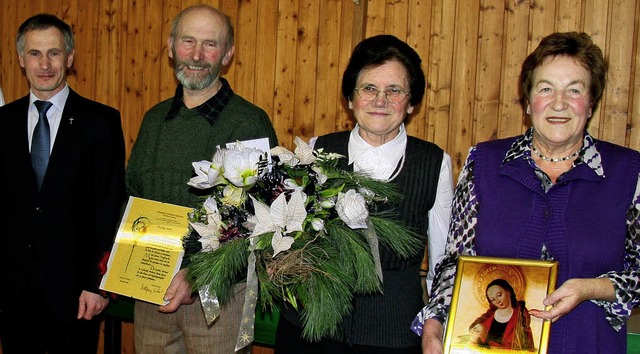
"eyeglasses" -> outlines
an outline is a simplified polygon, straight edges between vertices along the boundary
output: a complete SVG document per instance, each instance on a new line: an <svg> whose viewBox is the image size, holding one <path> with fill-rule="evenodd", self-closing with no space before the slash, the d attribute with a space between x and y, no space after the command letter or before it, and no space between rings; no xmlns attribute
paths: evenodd
<svg viewBox="0 0 640 354"><path fill-rule="evenodd" d="M389 103L394 104L398 104L403 102L410 94L400 89L392 88L382 91L372 86L365 86L354 89L360 98L366 101L371 101L377 98L380 92L384 93L384 96Z"/></svg>

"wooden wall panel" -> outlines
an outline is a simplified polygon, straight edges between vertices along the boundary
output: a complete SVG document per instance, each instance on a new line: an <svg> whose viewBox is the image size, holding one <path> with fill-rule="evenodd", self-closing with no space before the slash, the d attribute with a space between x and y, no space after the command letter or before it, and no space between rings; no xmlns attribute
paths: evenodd
<svg viewBox="0 0 640 354"><path fill-rule="evenodd" d="M257 2L253 1L243 1L238 3L237 18L243 20L236 23L236 28L240 34L235 41L236 52L238 55L234 57L234 61L230 68L234 71L234 90L241 92L245 92L244 96L247 100L255 102L255 61L251 60L244 60L244 57L250 55L254 52L258 34L257 32L258 10Z"/></svg>
<svg viewBox="0 0 640 354"><path fill-rule="evenodd" d="M498 132L497 137L506 137L516 135L522 133L526 128L527 123L523 114L523 109L520 105L519 88L518 81L522 62L532 48L529 48L529 37L530 39L529 21L532 14L528 1L522 2L510 2L507 8L507 16L505 16L505 35L503 44L504 56L502 71L499 79L501 90L501 105L499 121L497 128ZM545 7L540 11L546 11Z"/></svg>
<svg viewBox="0 0 640 354"><path fill-rule="evenodd" d="M504 28L503 23L505 14L502 0L487 0L482 2L479 24L479 32L483 34L478 38L478 65L476 77L476 100L474 109L473 122L475 129L473 136L475 141L481 141L495 139L497 135L496 129L500 112L500 81L494 79L500 76L503 59L503 52Z"/></svg>
<svg viewBox="0 0 640 354"><path fill-rule="evenodd" d="M385 16L387 1L366 0L367 4L366 18L365 27L365 36L370 37L374 35L381 34L385 33ZM393 3L390 5L393 6Z"/></svg>
<svg viewBox="0 0 640 354"><path fill-rule="evenodd" d="M476 85L477 47L477 32L479 16L479 6L470 4L464 0L458 0L456 8L456 18L454 32L451 93L455 95L455 100L452 96L450 107L450 117L456 117L456 119L449 119L450 125L449 146L455 146L465 151L473 144L472 138L475 90ZM455 162L456 169L462 166L458 163L464 160L460 159Z"/></svg>
<svg viewBox="0 0 640 354"><path fill-rule="evenodd" d="M255 98L254 103L263 108L273 118L275 113L276 61L276 46L277 42L275 34L277 30L279 20L278 15L278 1L260 1L258 4L258 12L257 33L260 38L255 44L255 51L247 56L247 60L255 62L255 80L253 84L255 88ZM283 139L282 135L284 132L277 131L279 139ZM241 90L236 92L243 94ZM260 61L255 59L260 57Z"/></svg>
<svg viewBox="0 0 640 354"><path fill-rule="evenodd" d="M295 135L307 141L314 135L319 135L328 133L338 130L336 118L340 107L335 104L341 100L340 85L334 78L340 73L341 51L341 23L350 23L350 21L341 21L344 17L352 15L343 13L342 2L338 0L320 1L319 15L318 30L316 50L317 57L304 59L313 62L313 70L315 70L315 77L312 81L316 87L308 88L309 92L313 91L314 95L306 95L299 103L310 107L300 114L305 114L295 118L310 124L304 124L304 130L297 130ZM345 40L351 45L350 36L345 36ZM346 33L352 33L347 28ZM306 71L309 73L314 71Z"/></svg>
<svg viewBox="0 0 640 354"><path fill-rule="evenodd" d="M407 24L407 43L421 53L429 53L430 47L430 36L429 29L431 25L431 20L432 2L428 1L413 0L407 5L409 6ZM427 95L425 90L425 96L419 106L415 108L411 118L411 124L408 124L407 129L408 133L415 136L420 136L430 141L434 141L435 130L432 122L428 118L426 106ZM423 71L428 66L427 57L422 57L423 63Z"/></svg>
<svg viewBox="0 0 640 354"><path fill-rule="evenodd" d="M429 32L431 38L429 54L420 53L426 66L424 70L427 77L428 88L426 92L427 116L430 122L433 121L435 133L433 141L448 152L452 159L453 165L457 168L453 176L457 176L467 154L465 147L457 151L449 145L450 136L449 127L454 122L450 114L450 104L452 97L451 80L453 61L453 43L456 5L455 1L438 1L433 4L431 14L432 20Z"/></svg>
<svg viewBox="0 0 640 354"><path fill-rule="evenodd" d="M177 81L175 78L168 56L168 52L169 50L167 42L171 32L172 19L183 9L179 1L164 2L162 19L155 19L162 22L160 39L158 38L158 46L160 50L160 70L158 80L160 82L159 91L159 101L167 99L173 96L175 92Z"/></svg>
<svg viewBox="0 0 640 354"><path fill-rule="evenodd" d="M609 32L607 28L607 23L609 19L610 10L607 6L608 4L608 0L597 0L585 3L584 18L585 21L582 30L591 35L594 41L603 51L606 56L606 50L607 36ZM588 124L589 132L597 136L602 136L601 131L601 123L603 119L603 114L601 109L597 109L593 114ZM606 96L602 98L606 100Z"/></svg>
<svg viewBox="0 0 640 354"><path fill-rule="evenodd" d="M629 100L631 89L631 78L634 47L628 43L633 43L634 33L625 29L626 26L634 22L635 12L635 1L631 0L611 1L612 6L610 13L611 26L609 30L609 39L606 43L606 53L609 59L609 73L602 118L602 125L600 134L602 138L621 145L625 145L629 108ZM613 35L615 40L610 39Z"/></svg>
<svg viewBox="0 0 640 354"><path fill-rule="evenodd" d="M350 2L339 0L342 3L341 14L340 34L337 43L339 42L337 67L332 68L334 74L330 77L323 78L330 85L335 85L334 102L338 105L334 109L335 118L333 124L333 129L331 129L331 122L327 122L323 124L323 130L316 129L313 134L319 135L335 131L349 130L353 128L354 122L350 112L347 108L347 104L342 95L342 75L349 62L349 57L354 46L365 37L364 30L366 26L366 15L368 7L368 2L362 2L361 5L353 6ZM326 95L330 97L332 93L327 91ZM330 90L332 86L328 86L326 90Z"/></svg>
<svg viewBox="0 0 640 354"><path fill-rule="evenodd" d="M300 0L298 11L297 46L298 50L295 68L295 78L302 78L311 73L318 73L320 65L331 65L331 56L324 56L319 61L319 45L321 2L324 11L328 6L330 11L331 3L312 0ZM294 108L292 118L292 137L299 136L308 140L314 129L314 121L306 117L315 117L316 100L311 98L318 97L316 93L318 76L315 74L304 80L296 80L296 89L291 98ZM323 26L328 19L330 27L338 23L331 22L336 17L332 13L322 16Z"/></svg>
<svg viewBox="0 0 640 354"><path fill-rule="evenodd" d="M576 4L575 2L565 1L559 1L557 8L557 25L555 29L557 31L569 31L574 30L580 28L582 16L582 13L584 9L584 1L580 4Z"/></svg>
<svg viewBox="0 0 640 354"><path fill-rule="evenodd" d="M206 0L228 14L235 26L236 54L225 75L236 92L263 108L271 117L282 145L293 148L293 137L299 136L307 140L313 136L352 128L354 123L340 90L342 74L354 45L366 37L383 33L394 34L414 47L422 57L428 85L423 102L415 111L407 127L410 134L432 141L444 148L453 158L454 178L458 175L470 146L480 141L510 136L523 132L529 124L520 105L518 81L522 61L543 37L554 31L586 31L603 50L610 63L609 82L601 104L589 123L589 130L593 135L640 150L640 0L398 0L390 1L368 0ZM80 93L121 110L128 153L135 141L144 112L158 102L172 96L177 84L168 57L167 39L173 17L182 9L201 0L25 0L0 2L0 17L4 30L0 35L0 84L7 102L26 95L28 86L18 62L15 50L15 32L26 18L40 12L54 13L70 23L76 34L76 58L69 84Z"/></svg>
<svg viewBox="0 0 640 354"><path fill-rule="evenodd" d="M311 80L305 76L301 77L299 82L295 78L297 59L298 21L298 11L299 1L291 0L280 0L278 7L278 22L276 34L276 53L275 94L274 111L271 117L277 134L281 143L287 146L292 146L293 120L300 117L293 117L295 104L294 100L296 87L302 80Z"/></svg>

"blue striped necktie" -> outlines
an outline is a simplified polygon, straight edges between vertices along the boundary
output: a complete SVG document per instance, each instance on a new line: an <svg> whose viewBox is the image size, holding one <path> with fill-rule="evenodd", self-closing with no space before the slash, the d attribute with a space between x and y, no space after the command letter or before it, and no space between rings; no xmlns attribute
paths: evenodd
<svg viewBox="0 0 640 354"><path fill-rule="evenodd" d="M31 161L36 177L38 190L40 190L48 165L50 153L50 129L47 117L47 112L52 105L52 103L47 101L35 101L34 103L38 110L39 114L39 119L37 124L36 124L32 138L31 153Z"/></svg>

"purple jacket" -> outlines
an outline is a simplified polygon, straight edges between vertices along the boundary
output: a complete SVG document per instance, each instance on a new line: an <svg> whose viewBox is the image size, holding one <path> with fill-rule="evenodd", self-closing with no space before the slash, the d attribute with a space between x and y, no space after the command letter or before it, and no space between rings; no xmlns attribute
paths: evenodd
<svg viewBox="0 0 640 354"><path fill-rule="evenodd" d="M474 169L474 179L479 206L475 243L478 256L489 256L539 259L544 244L552 257L559 262L557 286L572 278L593 278L611 271L622 271L624 266L625 240L627 233L626 214L632 202L640 169L638 152L602 141L596 141L597 148L601 155L605 178L600 177L584 163L572 169L545 194L540 182L525 159L514 159L501 166L502 160L515 139L505 139L478 144ZM549 346L549 353L626 353L626 327L617 333L607 321L603 309L589 301L585 301L552 325Z"/></svg>

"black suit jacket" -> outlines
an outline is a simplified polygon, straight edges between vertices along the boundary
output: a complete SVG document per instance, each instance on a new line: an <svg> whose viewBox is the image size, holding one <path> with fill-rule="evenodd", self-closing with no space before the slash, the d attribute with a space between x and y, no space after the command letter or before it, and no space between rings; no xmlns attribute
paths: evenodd
<svg viewBox="0 0 640 354"><path fill-rule="evenodd" d="M0 107L0 199L7 211L2 218L0 252L0 314L7 314L24 306L49 306L57 320L65 322L74 320L77 314L78 298L82 290L98 292L99 271L98 266L100 259L111 247L118 224L120 209L125 199L124 183L125 147L119 112L113 108L84 98L71 90L66 103L41 190L37 192L34 172L31 167L27 128L29 95ZM37 304L24 303L30 291L42 300Z"/></svg>

